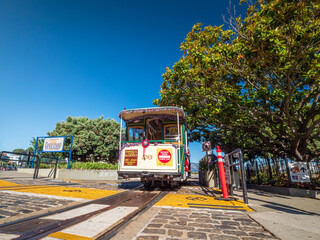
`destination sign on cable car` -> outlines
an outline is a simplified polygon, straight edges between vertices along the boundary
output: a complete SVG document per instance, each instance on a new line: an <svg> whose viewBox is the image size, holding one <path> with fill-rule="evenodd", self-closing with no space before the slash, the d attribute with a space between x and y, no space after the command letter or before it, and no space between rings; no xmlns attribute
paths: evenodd
<svg viewBox="0 0 320 240"><path fill-rule="evenodd" d="M124 162L124 166L137 166L138 154L138 150L125 150Z"/></svg>

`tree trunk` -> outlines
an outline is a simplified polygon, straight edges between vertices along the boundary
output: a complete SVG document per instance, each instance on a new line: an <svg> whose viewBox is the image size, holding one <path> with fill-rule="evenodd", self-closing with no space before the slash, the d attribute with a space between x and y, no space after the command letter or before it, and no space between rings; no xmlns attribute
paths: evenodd
<svg viewBox="0 0 320 240"><path fill-rule="evenodd" d="M258 184L261 184L260 179L259 173L258 162L256 162L256 172L257 176Z"/></svg>
<svg viewBox="0 0 320 240"><path fill-rule="evenodd" d="M270 159L268 158L266 158L268 165L269 180L269 184L273 185L273 181L272 180L273 176L272 175L272 171L270 163Z"/></svg>
<svg viewBox="0 0 320 240"><path fill-rule="evenodd" d="M273 163L275 167L275 172L278 177L280 175L280 171L279 158L278 159L277 157L272 159L273 161Z"/></svg>
<svg viewBox="0 0 320 240"><path fill-rule="evenodd" d="M285 156L286 170L287 171L288 183L289 187L291 187L292 183L291 179L290 170L289 168L287 156Z"/></svg>

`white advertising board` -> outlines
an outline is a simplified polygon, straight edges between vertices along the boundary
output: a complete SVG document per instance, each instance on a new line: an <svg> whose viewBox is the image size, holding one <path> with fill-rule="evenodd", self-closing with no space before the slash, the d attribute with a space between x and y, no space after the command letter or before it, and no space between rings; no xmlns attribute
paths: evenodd
<svg viewBox="0 0 320 240"><path fill-rule="evenodd" d="M64 141L64 137L56 137L52 138L46 138L44 139L43 152L59 152L63 151Z"/></svg>
<svg viewBox="0 0 320 240"><path fill-rule="evenodd" d="M310 182L310 178L309 173L308 171L306 162L290 162L288 163L291 177L292 182Z"/></svg>

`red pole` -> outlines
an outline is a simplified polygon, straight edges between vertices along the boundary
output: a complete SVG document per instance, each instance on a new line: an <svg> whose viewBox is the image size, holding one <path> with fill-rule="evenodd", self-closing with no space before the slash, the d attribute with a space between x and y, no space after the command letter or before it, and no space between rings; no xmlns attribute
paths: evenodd
<svg viewBox="0 0 320 240"><path fill-rule="evenodd" d="M221 153L221 150L219 146L217 146L217 152L218 164L220 175L220 179L222 187L223 198L229 198L228 194L228 190L226 180L225 173L224 164Z"/></svg>

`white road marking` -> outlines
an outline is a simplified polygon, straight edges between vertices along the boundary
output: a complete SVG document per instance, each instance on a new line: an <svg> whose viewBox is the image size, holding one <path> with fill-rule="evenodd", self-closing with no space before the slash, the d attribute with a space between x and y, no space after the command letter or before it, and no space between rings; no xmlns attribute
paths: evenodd
<svg viewBox="0 0 320 240"><path fill-rule="evenodd" d="M0 240L10 240L18 237L21 235L9 234L0 233Z"/></svg>
<svg viewBox="0 0 320 240"><path fill-rule="evenodd" d="M86 199L80 198L66 197L51 195L44 194L40 194L25 192L8 191L4 190L6 191L1 191L1 192L13 194L22 195L30 196L41 197L51 198L63 200L82 201L81 202L91 201Z"/></svg>
<svg viewBox="0 0 320 240"><path fill-rule="evenodd" d="M41 238L41 240L60 240L62 239L50 237L46 236L48 237Z"/></svg>
<svg viewBox="0 0 320 240"><path fill-rule="evenodd" d="M65 229L60 232L88 237L95 238L93 237L104 231L114 224L122 218L133 212L137 209L139 208L135 207L117 207L115 208L100 214L85 221Z"/></svg>
<svg viewBox="0 0 320 240"><path fill-rule="evenodd" d="M109 207L109 205L97 204L92 204L71 210L61 213L55 214L47 217L41 218L43 219L62 220L70 219L76 217L89 213L95 211L99 210L103 208Z"/></svg>

